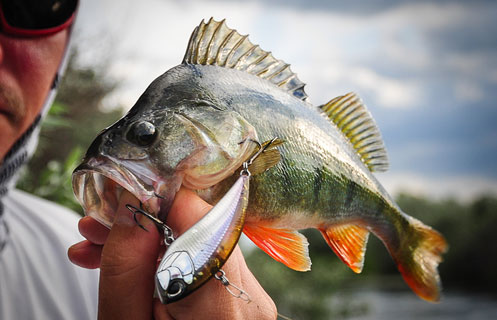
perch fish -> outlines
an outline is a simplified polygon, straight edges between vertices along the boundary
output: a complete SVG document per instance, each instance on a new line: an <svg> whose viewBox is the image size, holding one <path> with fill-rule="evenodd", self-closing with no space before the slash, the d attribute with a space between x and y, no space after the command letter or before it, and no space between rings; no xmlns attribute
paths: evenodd
<svg viewBox="0 0 497 320"><path fill-rule="evenodd" d="M73 173L73 186L76 196L87 214L110 228L121 190L127 189L141 201L146 209L164 221L177 191L182 186L197 191L202 198L213 205L223 197L238 177L237 168L249 158L254 148L252 140L267 140L276 136L285 142L278 149L282 159L274 167L253 177L250 182L250 192L243 231L254 243L276 260L295 270L304 271L311 269L307 239L297 230L308 228L318 229L330 247L345 264L358 274L362 270L368 237L371 232L382 240L406 282L418 296L429 301L438 301L440 293L440 281L437 268L447 247L446 241L438 232L402 212L371 172L386 170L389 164L381 136L371 115L356 94L351 93L335 98L320 106L314 106L308 102L303 84L286 63L275 58L221 21L210 19L207 23L203 21L193 32L182 63L155 79L126 115L99 135L91 145L82 163Z"/></svg>

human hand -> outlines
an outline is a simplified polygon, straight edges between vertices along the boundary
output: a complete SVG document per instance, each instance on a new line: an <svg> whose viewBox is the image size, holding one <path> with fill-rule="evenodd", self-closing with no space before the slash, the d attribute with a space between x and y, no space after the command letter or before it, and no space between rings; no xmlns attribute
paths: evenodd
<svg viewBox="0 0 497 320"><path fill-rule="evenodd" d="M86 268L100 268L99 309L99 319L197 319L239 319L243 318L272 319L276 318L276 309L274 303L257 281L248 268L238 245L223 267L229 280L247 292L251 299L250 303L231 296L220 282L212 279L193 293L180 301L163 306L158 299L153 298L154 286L154 277L160 252L160 236L154 224L144 216L138 216L139 221L149 232L142 230L133 220L131 213L125 208L125 204L138 205L138 200L126 191L121 197L113 227L110 231L90 217L81 218L79 225L80 233L87 239L71 247L68 254L72 262ZM185 232L212 207L186 188L178 192L168 217L168 225L178 234Z"/></svg>

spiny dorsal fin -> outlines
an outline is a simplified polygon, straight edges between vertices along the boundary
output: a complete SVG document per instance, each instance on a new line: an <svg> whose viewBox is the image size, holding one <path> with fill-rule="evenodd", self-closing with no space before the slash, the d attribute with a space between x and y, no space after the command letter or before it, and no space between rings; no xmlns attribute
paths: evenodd
<svg viewBox="0 0 497 320"><path fill-rule="evenodd" d="M358 96L354 93L350 93L335 98L320 107L326 114L337 126L348 139L356 150L364 164L372 171L386 171L388 168L388 160L386 151L379 131L373 118Z"/></svg>
<svg viewBox="0 0 497 320"><path fill-rule="evenodd" d="M211 18L206 25L203 19L198 27L196 27L192 34L183 60L183 64L191 64L212 65L244 71L267 80L300 99L307 100L307 95L304 90L305 84L298 79L295 73L291 71L289 65L282 61L274 58L271 53L263 50L257 45L252 44L248 39L247 35L242 36L237 31L227 27L224 20L219 22L215 21Z"/></svg>

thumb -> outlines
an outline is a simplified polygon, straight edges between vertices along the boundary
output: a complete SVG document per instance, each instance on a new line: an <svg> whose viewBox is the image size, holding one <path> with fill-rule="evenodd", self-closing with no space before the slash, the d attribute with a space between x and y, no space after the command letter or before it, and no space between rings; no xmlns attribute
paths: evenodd
<svg viewBox="0 0 497 320"><path fill-rule="evenodd" d="M154 288L154 275L160 246L159 234L154 224L144 216L138 216L139 221L148 231L141 229L133 220L132 213L124 206L127 204L138 205L138 200L128 192L124 190L120 200L114 223L102 251L99 293L99 319L152 319L152 299Z"/></svg>

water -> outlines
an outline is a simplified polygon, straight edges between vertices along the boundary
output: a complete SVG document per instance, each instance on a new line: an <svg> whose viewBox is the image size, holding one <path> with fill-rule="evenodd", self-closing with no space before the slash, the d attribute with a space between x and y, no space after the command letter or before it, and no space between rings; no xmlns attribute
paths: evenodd
<svg viewBox="0 0 497 320"><path fill-rule="evenodd" d="M444 292L442 301L438 304L434 304L428 303L418 298L410 292L402 291L376 291L369 289L351 292L343 297L348 300L352 298L357 309L345 317L346 319L359 320L417 319L430 320L478 320L497 319L497 299L482 295L470 295L458 292Z"/></svg>

